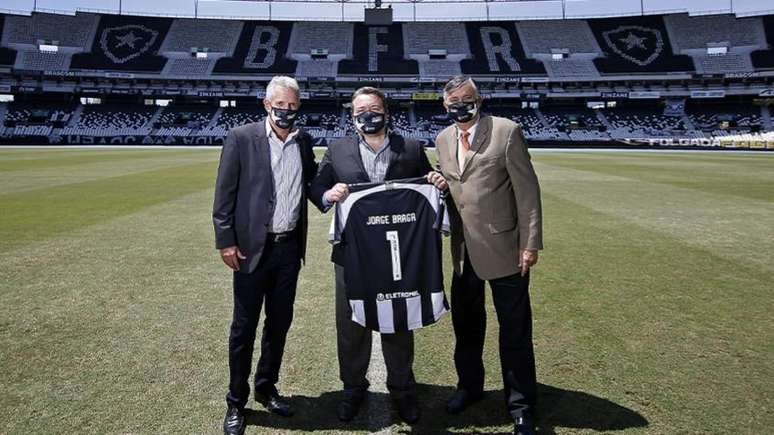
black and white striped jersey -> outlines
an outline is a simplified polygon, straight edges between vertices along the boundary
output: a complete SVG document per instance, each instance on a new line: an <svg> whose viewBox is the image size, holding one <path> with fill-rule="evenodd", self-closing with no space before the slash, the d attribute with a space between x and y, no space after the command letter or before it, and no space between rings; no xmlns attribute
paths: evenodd
<svg viewBox="0 0 774 435"><path fill-rule="evenodd" d="M384 183L350 186L350 194L345 201L337 204L330 235L333 243L341 243L344 254L344 276L347 288L347 295L352 311L352 320L370 329L384 333L414 330L435 323L449 308L444 292L441 256L441 231L448 230L448 220L439 191L422 178L406 180L396 180Z"/></svg>

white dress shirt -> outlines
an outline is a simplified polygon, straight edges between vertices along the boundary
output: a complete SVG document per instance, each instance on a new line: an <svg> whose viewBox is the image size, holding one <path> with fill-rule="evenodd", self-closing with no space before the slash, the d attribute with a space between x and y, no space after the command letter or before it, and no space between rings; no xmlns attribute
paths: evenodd
<svg viewBox="0 0 774 435"><path fill-rule="evenodd" d="M298 222L303 194L303 184L302 165L299 146L295 139L299 130L292 131L284 142L274 132L267 116L265 123L267 135L270 148L272 175L274 180L275 194L275 207L272 220L269 226L269 232L279 233L293 230Z"/></svg>

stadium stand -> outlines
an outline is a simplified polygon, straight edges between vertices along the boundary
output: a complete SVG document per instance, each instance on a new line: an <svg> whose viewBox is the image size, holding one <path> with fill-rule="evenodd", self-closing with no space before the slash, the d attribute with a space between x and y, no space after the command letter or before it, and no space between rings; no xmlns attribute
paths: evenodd
<svg viewBox="0 0 774 435"><path fill-rule="evenodd" d="M582 20L541 20L537 21L521 21L516 23L516 28L520 37L525 53L529 58L539 54L551 54L553 50L567 50L572 54L592 54L601 55L602 52L586 21Z"/></svg>
<svg viewBox="0 0 774 435"><path fill-rule="evenodd" d="M586 21L580 20L546 20L542 21L522 21L515 24L527 57L541 60L550 77L561 79L586 79L598 77L599 74L592 60L599 57L602 53ZM560 58L553 57L558 54Z"/></svg>
<svg viewBox="0 0 774 435"><path fill-rule="evenodd" d="M211 73L216 61L213 59L200 59L194 58L190 57L176 58L169 59L163 71L163 74L169 76L191 77L200 76L207 76Z"/></svg>
<svg viewBox="0 0 774 435"><path fill-rule="evenodd" d="M774 15L768 15L761 18L764 27L767 43L767 48L755 51L751 55L752 61L755 68L762 69L770 69L774 68Z"/></svg>
<svg viewBox="0 0 774 435"><path fill-rule="evenodd" d="M758 132L764 128L760 108L755 106L719 104L695 104L688 107L687 114L695 128L713 136L724 136L730 134L748 133L752 131Z"/></svg>
<svg viewBox="0 0 774 435"><path fill-rule="evenodd" d="M165 18L121 16L117 15L102 15L93 45L89 53L77 54L72 57L71 69L80 69L114 71L161 72L167 59L157 54L173 20Z"/></svg>
<svg viewBox="0 0 774 435"><path fill-rule="evenodd" d="M631 74L650 73L693 72L694 68L690 57L673 54L671 43L661 16L644 16L635 17L604 19L592 19L587 21L597 41L605 56L594 61L597 68L602 74L616 74L627 73Z"/></svg>
<svg viewBox="0 0 774 435"><path fill-rule="evenodd" d="M94 37L99 16L91 14L77 14L73 16L65 16L49 14L36 13L29 16L6 16L3 31L3 43L18 51L13 67L22 70L53 71L65 71L69 69L71 56L75 53L87 51ZM42 42L58 46L58 52L41 52L37 46ZM63 33L63 28L71 30Z"/></svg>
<svg viewBox="0 0 774 435"><path fill-rule="evenodd" d="M18 44L36 46L40 40L51 41L56 41L60 47L66 47L84 49L88 49L93 39L99 19L99 15L80 13L72 16L53 14L35 13L29 16L6 15L5 33L3 40L5 44Z"/></svg>
<svg viewBox="0 0 774 435"><path fill-rule="evenodd" d="M293 24L288 22L275 22L252 21L245 23L232 57L219 58L214 68L213 73L249 74L262 73L280 73L291 74L295 72L297 62L287 57L289 41Z"/></svg>
<svg viewBox="0 0 774 435"><path fill-rule="evenodd" d="M464 24L460 23L404 23L402 27L403 31L404 50L408 58L418 61L419 75L423 77L432 77L447 78L461 73L460 61L471 58L471 54Z"/></svg>
<svg viewBox="0 0 774 435"><path fill-rule="evenodd" d="M338 74L369 74L388 75L395 74L414 75L418 74L418 66L416 60L405 60L404 53L403 32L400 24L394 24L390 26L368 26L358 23L354 25L354 34L363 36L355 38L353 45L352 59L343 60L339 64Z"/></svg>
<svg viewBox="0 0 774 435"><path fill-rule="evenodd" d="M211 20L175 19L172 24L160 50L161 54L169 59L161 74L168 76L181 76L186 77L207 76L211 74L217 60L223 57L232 56L242 30L243 22L232 20ZM206 58L195 57L195 52L206 52Z"/></svg>
<svg viewBox="0 0 774 435"><path fill-rule="evenodd" d="M14 67L17 69L26 70L49 71L67 71L70 66L71 55L63 53L53 53L43 52L36 49L32 50L20 50L17 54L16 61Z"/></svg>
<svg viewBox="0 0 774 435"><path fill-rule="evenodd" d="M150 122L158 108L154 106L144 106L121 104L105 104L101 105L92 105L84 106L81 114L62 130L62 134L73 135L104 136L145 135L150 134L151 130Z"/></svg>
<svg viewBox="0 0 774 435"><path fill-rule="evenodd" d="M508 105L499 105L493 105L485 106L484 111L493 115L508 118L521 125L523 133L527 139L538 140L567 140L569 137L558 128L549 124L541 112L533 109L522 109Z"/></svg>
<svg viewBox="0 0 774 435"><path fill-rule="evenodd" d="M294 25L289 44L289 56L298 62L295 75L303 77L335 77L338 69L338 61L352 57L353 25L349 23L298 22Z"/></svg>
<svg viewBox="0 0 774 435"><path fill-rule="evenodd" d="M737 18L732 15L718 15L690 17L686 14L666 15L664 21L671 37L675 52L692 56L697 72L707 74L720 74L746 72L752 72L753 67L749 53L766 47L766 37L760 18ZM728 53L722 54L708 54L707 50L710 45L726 47Z"/></svg>
<svg viewBox="0 0 774 435"><path fill-rule="evenodd" d="M168 33L161 47L160 52L175 52L190 53L192 48L207 49L209 53L222 53L232 55L239 39L243 25L243 21L229 20L183 19L175 19L172 23Z"/></svg>
<svg viewBox="0 0 774 435"><path fill-rule="evenodd" d="M703 50L707 49L707 43L728 43L730 47L752 47L759 48L765 44L765 36L762 24L759 18L737 18L732 15L718 15L696 16L691 17L685 14L664 15L664 21L672 39L673 45L676 51L696 49Z"/></svg>
<svg viewBox="0 0 774 435"><path fill-rule="evenodd" d="M36 125L61 126L69 121L73 109L71 105L53 102L42 102L40 103L13 103L8 106L5 115L4 121L1 123L8 127L12 127L26 125Z"/></svg>
<svg viewBox="0 0 774 435"><path fill-rule="evenodd" d="M639 108L620 108L613 110L603 110L604 115L609 122L612 128L609 132L610 136L615 139L675 137L695 136L689 132L682 118L678 116L666 116L659 112L654 108L647 109Z"/></svg>
<svg viewBox="0 0 774 435"><path fill-rule="evenodd" d="M13 65L15 63L16 55L16 50L11 49L4 46L0 46L0 65L7 66ZM0 14L0 44L5 45L5 42L3 37L5 24L5 16Z"/></svg>
<svg viewBox="0 0 774 435"><path fill-rule="evenodd" d="M526 57L515 27L514 23L484 22L465 24L473 59L463 60L461 64L462 72L466 74L486 74L490 75L515 74L536 74L545 75L546 71L540 62Z"/></svg>

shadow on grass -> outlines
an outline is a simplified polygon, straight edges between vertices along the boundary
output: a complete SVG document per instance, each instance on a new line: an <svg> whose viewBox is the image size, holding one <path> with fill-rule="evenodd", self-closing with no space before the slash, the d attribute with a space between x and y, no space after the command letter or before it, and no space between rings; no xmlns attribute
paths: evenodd
<svg viewBox="0 0 774 435"><path fill-rule="evenodd" d="M247 425L270 429L312 431L316 430L339 431L365 431L374 432L397 424L392 432L409 434L482 433L512 433L508 432L492 432L485 429L500 426L509 426L512 421L504 408L502 391L488 391L482 401L472 406L462 414L453 416L445 413L445 402L454 392L454 387L419 384L417 388L422 414L420 421L412 426L401 423L396 411L392 409L389 396L384 393L370 393L355 419L344 424L336 418L336 407L342 396L340 392L328 392L316 397L297 395L289 398L296 414L290 418L283 418L262 410L247 409ZM540 404L536 420L538 434L555 434L555 428L589 429L599 431L619 430L647 426L648 422L641 414L603 398L577 391L567 390L541 384L538 391ZM377 418L373 418L375 412L379 413ZM386 411L389 415L382 415Z"/></svg>

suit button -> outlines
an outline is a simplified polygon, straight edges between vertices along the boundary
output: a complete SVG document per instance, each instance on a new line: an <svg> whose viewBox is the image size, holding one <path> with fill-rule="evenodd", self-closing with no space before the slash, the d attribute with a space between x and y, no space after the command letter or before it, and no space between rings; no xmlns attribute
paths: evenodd
<svg viewBox="0 0 774 435"><path fill-rule="evenodd" d="M464 204L460 204L459 208L462 209L464 209L465 205L464 207Z"/></svg>

